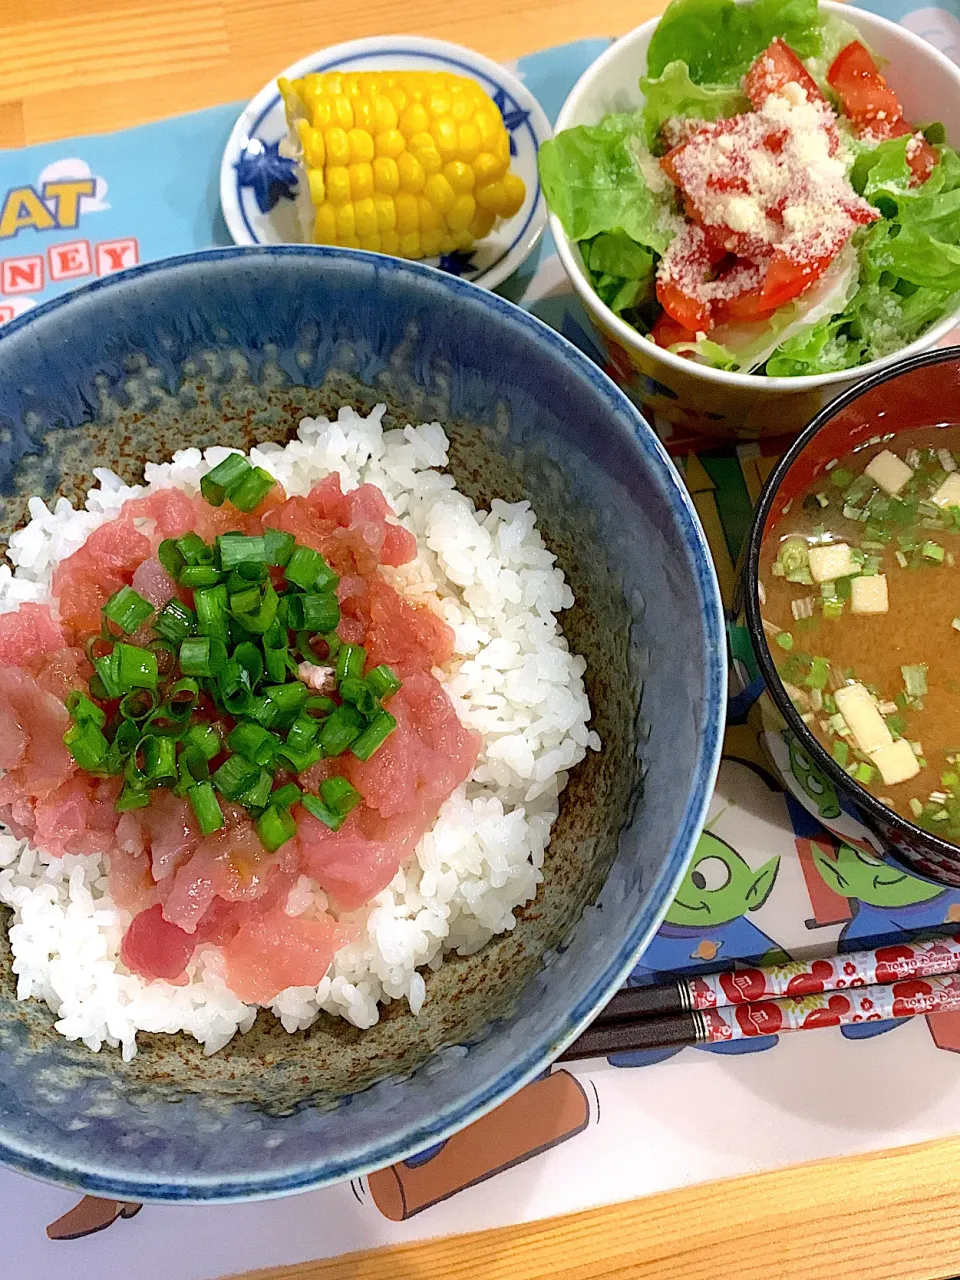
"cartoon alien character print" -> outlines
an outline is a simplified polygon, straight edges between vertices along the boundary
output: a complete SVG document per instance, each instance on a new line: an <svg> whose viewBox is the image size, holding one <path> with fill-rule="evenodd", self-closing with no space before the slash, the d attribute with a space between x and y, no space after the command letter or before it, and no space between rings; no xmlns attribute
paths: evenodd
<svg viewBox="0 0 960 1280"><path fill-rule="evenodd" d="M854 910L853 917L842 931L839 944L840 951L861 950L885 944L960 920L960 891L941 888L892 867L870 854L845 843L834 849L825 838L822 843L814 841L812 847L813 859L822 878L834 891L850 900ZM840 1030L847 1039L868 1038L890 1030L902 1019L845 1026Z"/></svg>
<svg viewBox="0 0 960 1280"><path fill-rule="evenodd" d="M773 940L746 917L763 905L775 884L780 858L775 856L755 871L730 844L707 831L700 838L691 863L660 928L630 976L627 986L651 985L662 973L696 973L714 971L735 960L753 964L783 956ZM642 1066L665 1060L680 1050L672 1049L617 1053L607 1058L611 1065L622 1067ZM773 1046L777 1037L770 1036L705 1047L704 1051L726 1053L758 1052Z"/></svg>

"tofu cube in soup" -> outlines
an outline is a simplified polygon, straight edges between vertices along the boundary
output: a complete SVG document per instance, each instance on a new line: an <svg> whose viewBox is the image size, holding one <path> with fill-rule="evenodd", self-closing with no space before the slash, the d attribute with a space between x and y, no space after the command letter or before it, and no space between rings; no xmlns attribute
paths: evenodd
<svg viewBox="0 0 960 1280"><path fill-rule="evenodd" d="M892 744L893 740L891 733L867 689L861 684L854 683L837 690L835 697L838 710L843 717L859 748L867 755L871 755L880 748Z"/></svg>
<svg viewBox="0 0 960 1280"><path fill-rule="evenodd" d="M852 579L851 586L850 608L852 613L861 614L882 614L887 612L889 607L887 581L886 575L876 574L871 576L859 576Z"/></svg>
<svg viewBox="0 0 960 1280"><path fill-rule="evenodd" d="M850 546L844 542L811 547L809 554L809 563L810 573L816 583L820 583L854 575L860 572L861 567L853 557Z"/></svg>
<svg viewBox="0 0 960 1280"><path fill-rule="evenodd" d="M877 749L871 755L871 760L882 776L884 784L890 786L909 780L920 772L920 766L915 753L907 740L901 738Z"/></svg>
<svg viewBox="0 0 960 1280"><path fill-rule="evenodd" d="M884 450L873 458L865 469L865 474L889 494L896 495L912 477L915 471L890 450Z"/></svg>
<svg viewBox="0 0 960 1280"><path fill-rule="evenodd" d="M936 505L944 508L960 506L960 472L951 472L933 494L931 500Z"/></svg>

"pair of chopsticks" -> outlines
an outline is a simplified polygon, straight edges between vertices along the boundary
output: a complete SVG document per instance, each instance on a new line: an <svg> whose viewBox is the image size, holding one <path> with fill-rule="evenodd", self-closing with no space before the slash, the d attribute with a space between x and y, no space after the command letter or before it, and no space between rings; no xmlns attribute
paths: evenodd
<svg viewBox="0 0 960 1280"><path fill-rule="evenodd" d="M960 1010L960 932L815 959L687 977L673 977L666 984L623 988L595 1020L559 1057L566 1061L616 1054L714 1044L825 1026L838 1026Z"/></svg>

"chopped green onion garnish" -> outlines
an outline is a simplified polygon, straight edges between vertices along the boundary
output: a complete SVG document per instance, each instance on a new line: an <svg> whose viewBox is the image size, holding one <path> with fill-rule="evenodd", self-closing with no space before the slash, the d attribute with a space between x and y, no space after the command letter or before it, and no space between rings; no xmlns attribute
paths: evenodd
<svg viewBox="0 0 960 1280"><path fill-rule="evenodd" d="M261 593L259 587L254 584L230 595L229 600L229 607L231 614L236 615L253 612L259 609L261 601Z"/></svg>
<svg viewBox="0 0 960 1280"><path fill-rule="evenodd" d="M943 561L945 557L945 549L938 544L932 541L927 541L920 547L920 552L921 556L934 562L939 563Z"/></svg>
<svg viewBox="0 0 960 1280"><path fill-rule="evenodd" d="M197 621L195 612L175 598L166 603L154 623L154 630L167 639L178 644L195 630Z"/></svg>
<svg viewBox="0 0 960 1280"><path fill-rule="evenodd" d="M177 580L180 585L192 589L209 588L218 584L222 575L214 566L205 564L186 565L179 574Z"/></svg>
<svg viewBox="0 0 960 1280"><path fill-rule="evenodd" d="M338 652L336 662L336 678L339 683L350 677L357 678L362 678L367 655L365 649L361 646L343 644Z"/></svg>
<svg viewBox="0 0 960 1280"><path fill-rule="evenodd" d="M109 699L121 697L126 690L120 685L118 672L119 658L115 648L111 654L92 659L92 664L103 687L104 696ZM92 682L91 683L91 691L95 696L99 696Z"/></svg>
<svg viewBox="0 0 960 1280"><path fill-rule="evenodd" d="M297 751L304 751L312 745L318 733L320 722L310 716L301 714L294 722L287 733L286 745Z"/></svg>
<svg viewBox="0 0 960 1280"><path fill-rule="evenodd" d="M163 567L172 578L177 579L187 562L179 549L175 540L171 539L165 539L160 543L157 553L157 557Z"/></svg>
<svg viewBox="0 0 960 1280"><path fill-rule="evenodd" d="M835 740L832 745L832 754L835 761L842 767L846 767L849 759L849 747L848 743L842 740Z"/></svg>
<svg viewBox="0 0 960 1280"><path fill-rule="evenodd" d="M340 694L345 701L354 704L362 715L368 720L374 718L381 708L380 702L366 681L352 677L346 677L340 685Z"/></svg>
<svg viewBox="0 0 960 1280"><path fill-rule="evenodd" d="M213 563L213 554L211 549L196 533L191 531L183 535L176 540L176 546L188 566Z"/></svg>
<svg viewBox="0 0 960 1280"><path fill-rule="evenodd" d="M273 778L271 773L265 769L261 769L255 782L245 790L239 797L239 802L250 808L263 809L271 800L271 795L273 784Z"/></svg>
<svg viewBox="0 0 960 1280"><path fill-rule="evenodd" d="M127 634L131 634L155 612L154 607L130 586L123 586L108 600L103 610L105 616Z"/></svg>
<svg viewBox="0 0 960 1280"><path fill-rule="evenodd" d="M276 484L274 478L261 467L253 467L228 493L228 499L236 508L246 513L253 511Z"/></svg>
<svg viewBox="0 0 960 1280"><path fill-rule="evenodd" d="M287 684L266 686L262 692L279 707L279 714L276 727L283 728L288 728L295 720L304 704L309 697L309 692L306 686L299 681L295 681Z"/></svg>
<svg viewBox="0 0 960 1280"><path fill-rule="evenodd" d="M277 566L286 566L295 547L295 538L293 534L268 527L263 534L266 559L267 564Z"/></svg>
<svg viewBox="0 0 960 1280"><path fill-rule="evenodd" d="M324 802L336 811L345 815L358 805L361 800L361 795L346 778L334 776L321 783L320 794Z"/></svg>
<svg viewBox="0 0 960 1280"><path fill-rule="evenodd" d="M855 780L863 785L868 785L873 779L875 775L875 771L872 766L862 762L858 763L852 774Z"/></svg>
<svg viewBox="0 0 960 1280"><path fill-rule="evenodd" d="M288 762L294 772L300 774L320 761L324 756L324 751L320 746L315 744L303 750L299 750L284 743L280 748L278 754L284 761Z"/></svg>
<svg viewBox="0 0 960 1280"><path fill-rule="evenodd" d="M107 740L98 725L92 720L85 720L70 726L63 736L63 742L76 762L80 767L89 771L97 771L101 769L109 748Z"/></svg>
<svg viewBox="0 0 960 1280"><path fill-rule="evenodd" d="M365 721L358 711L348 703L343 703L322 723L319 734L319 744L326 756L340 755L348 746L358 738L365 728Z"/></svg>
<svg viewBox="0 0 960 1280"><path fill-rule="evenodd" d="M256 765L261 766L269 765L274 759L281 743L277 735L257 724L245 721L237 725L227 738L227 744L230 749Z"/></svg>
<svg viewBox="0 0 960 1280"><path fill-rule="evenodd" d="M155 689L158 682L158 671L156 654L152 651L121 642L116 645L114 651L117 662L117 683L122 689L140 688Z"/></svg>
<svg viewBox="0 0 960 1280"><path fill-rule="evenodd" d="M179 653L180 670L186 675L198 677L210 677L223 670L226 664L226 652L224 644L218 639L207 636L189 637L182 642Z"/></svg>
<svg viewBox="0 0 960 1280"><path fill-rule="evenodd" d="M824 657L814 657L811 664L811 668L804 680L804 684L811 689L823 690L828 683L830 669L828 660Z"/></svg>
<svg viewBox="0 0 960 1280"><path fill-rule="evenodd" d="M226 573L245 564L262 565L266 563L265 542L264 537L260 535L251 536L240 533L229 533L218 536L217 543L222 567Z"/></svg>
<svg viewBox="0 0 960 1280"><path fill-rule="evenodd" d="M82 691L74 690L67 695L66 708L76 722L91 721L102 728L106 721L106 714L97 704L89 699Z"/></svg>
<svg viewBox="0 0 960 1280"><path fill-rule="evenodd" d="M210 776L208 759L198 747L191 745L187 745L181 750L178 761L178 784L185 790L194 784L208 781Z"/></svg>
<svg viewBox="0 0 960 1280"><path fill-rule="evenodd" d="M184 739L184 743L199 750L208 761L212 759L222 751L222 743L221 736L216 727L211 724L195 724L187 732Z"/></svg>
<svg viewBox="0 0 960 1280"><path fill-rule="evenodd" d="M907 696L909 698L923 697L928 691L926 676L927 670L927 664L901 665L901 671Z"/></svg>
<svg viewBox="0 0 960 1280"><path fill-rule="evenodd" d="M287 655L289 651L286 630L274 624L263 637L264 663L267 676L273 681L281 682L285 679L287 672Z"/></svg>
<svg viewBox="0 0 960 1280"><path fill-rule="evenodd" d="M224 817L212 785L208 783L202 783L188 789L187 794L203 835L209 835L225 826Z"/></svg>
<svg viewBox="0 0 960 1280"><path fill-rule="evenodd" d="M166 701L161 713L173 721L186 721L191 717L199 699L199 687L196 680L186 676L174 683L172 687L168 689Z"/></svg>
<svg viewBox="0 0 960 1280"><path fill-rule="evenodd" d="M259 635L264 633L274 625L276 619L279 599L271 583L267 581L263 587L259 607L255 612L244 613L237 615L237 619L247 631Z"/></svg>
<svg viewBox="0 0 960 1280"><path fill-rule="evenodd" d="M794 645L794 640L792 635L786 631L780 631L775 637L776 643L783 649L787 651L791 650Z"/></svg>
<svg viewBox="0 0 960 1280"><path fill-rule="evenodd" d="M265 728L270 728L275 725L279 717L279 707L264 694L253 697L245 714Z"/></svg>
<svg viewBox="0 0 960 1280"><path fill-rule="evenodd" d="M317 580L321 567L325 563L319 553L302 545L297 545L290 557L284 571L287 581L306 590L312 588Z"/></svg>
<svg viewBox="0 0 960 1280"><path fill-rule="evenodd" d="M326 592L322 594L307 594L302 596L303 620L302 624L305 628L314 632L326 632L334 629L340 621L340 605L334 592Z"/></svg>
<svg viewBox="0 0 960 1280"><path fill-rule="evenodd" d="M241 453L231 453L201 478L201 495L211 505L217 507L222 505L226 496L252 468L246 458Z"/></svg>
<svg viewBox="0 0 960 1280"><path fill-rule="evenodd" d="M175 779L177 775L177 747L175 741L168 737L158 737L154 735L147 735L141 744L144 757L144 774L149 783L158 783L166 779Z"/></svg>
<svg viewBox="0 0 960 1280"><path fill-rule="evenodd" d="M226 587L221 586L195 591L194 600L197 619L197 629L201 635L212 637L226 643L228 636L228 618L227 614L228 598Z"/></svg>
<svg viewBox="0 0 960 1280"><path fill-rule="evenodd" d="M133 690L124 696L120 703L118 710L121 717L127 720L136 721L143 721L155 711L157 703L155 691L141 688Z"/></svg>
<svg viewBox="0 0 960 1280"><path fill-rule="evenodd" d="M366 682L375 695L382 700L389 697L400 689L402 683L389 666L382 664L370 670L366 678Z"/></svg>
<svg viewBox="0 0 960 1280"><path fill-rule="evenodd" d="M326 804L317 796L307 792L302 795L301 804L309 813L334 831L339 830L345 820L346 815Z"/></svg>
<svg viewBox="0 0 960 1280"><path fill-rule="evenodd" d="M231 755L215 772L212 777L212 783L225 798L232 801L238 800L244 792L258 780L260 771L258 767L239 755Z"/></svg>
<svg viewBox="0 0 960 1280"><path fill-rule="evenodd" d="M274 791L270 798L271 803L278 806L289 808L300 800L301 794L301 790L295 783L289 783Z"/></svg>
<svg viewBox="0 0 960 1280"><path fill-rule="evenodd" d="M274 852L294 836L297 828L296 822L287 809L271 804L256 821L257 830L264 847L270 852Z"/></svg>
<svg viewBox="0 0 960 1280"><path fill-rule="evenodd" d="M396 727L397 721L391 714L385 711L381 711L359 737L350 744L350 750L359 760L368 760L380 747L388 736Z"/></svg>
<svg viewBox="0 0 960 1280"><path fill-rule="evenodd" d="M150 803L150 793L146 790L125 784L119 796L115 802L114 807L116 812L123 812L148 807Z"/></svg>
<svg viewBox="0 0 960 1280"><path fill-rule="evenodd" d="M303 710L304 714L312 715L316 718L322 718L328 715L336 709L336 703L331 699L320 695L316 695L308 698L303 706Z"/></svg>

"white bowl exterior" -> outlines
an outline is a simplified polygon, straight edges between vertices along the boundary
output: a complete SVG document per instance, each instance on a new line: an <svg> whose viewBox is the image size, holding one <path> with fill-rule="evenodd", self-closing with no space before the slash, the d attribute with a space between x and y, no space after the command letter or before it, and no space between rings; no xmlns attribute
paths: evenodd
<svg viewBox="0 0 960 1280"><path fill-rule="evenodd" d="M713 370L659 348L614 314L593 291L576 244L567 237L557 216L548 218L559 256L609 358L605 369L636 402L675 427L717 435L749 439L798 431L827 403L862 378L905 357L933 347L960 322L960 306L902 350L853 370L816 376L771 378ZM960 143L960 68L919 37L893 22L852 6L821 0L820 8L852 23L875 52L890 61L883 74L899 95L907 118L923 123L936 119L944 123L949 141ZM608 113L634 110L643 103L638 81L645 71L648 46L660 18L654 18L616 41L581 77L568 96L557 119L555 133L579 125L595 125Z"/></svg>

